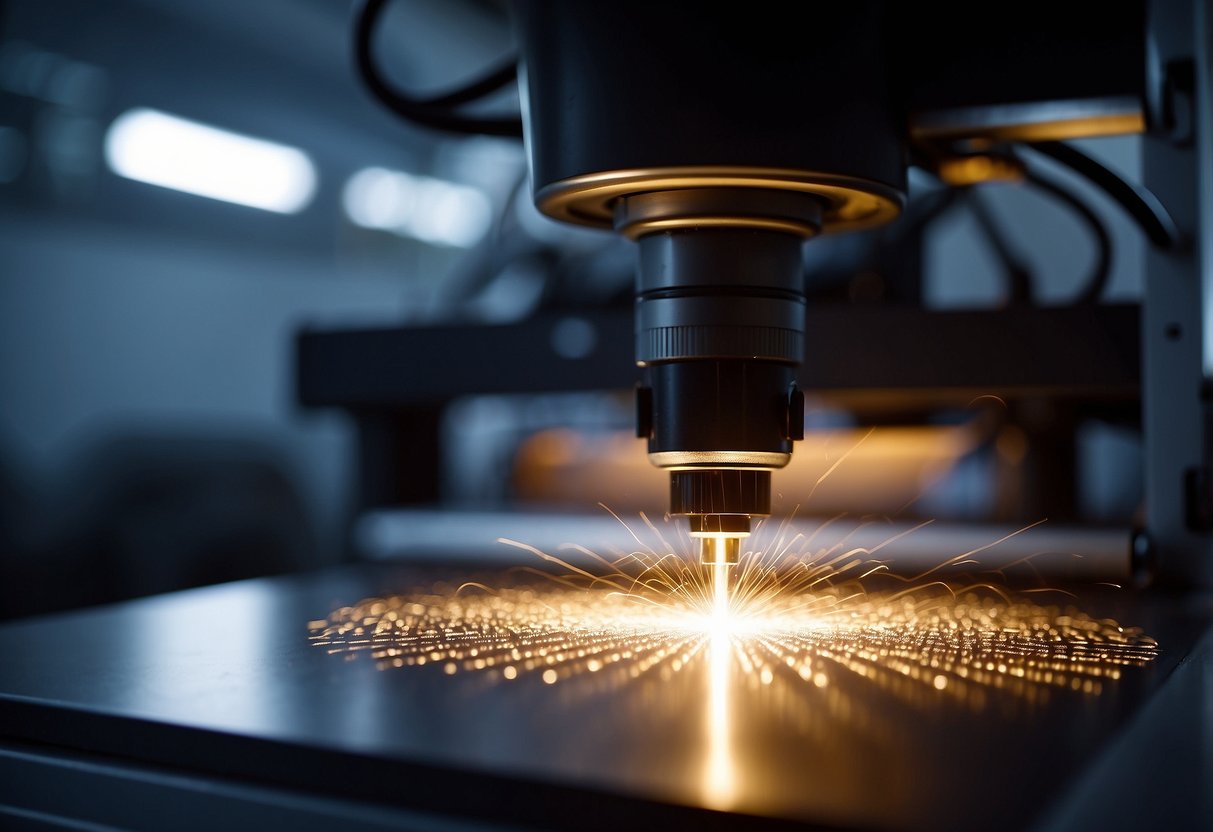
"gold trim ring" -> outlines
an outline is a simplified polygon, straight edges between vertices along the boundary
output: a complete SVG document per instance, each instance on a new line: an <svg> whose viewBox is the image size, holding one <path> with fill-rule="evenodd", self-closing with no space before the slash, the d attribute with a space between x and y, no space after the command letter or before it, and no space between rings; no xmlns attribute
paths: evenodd
<svg viewBox="0 0 1213 832"><path fill-rule="evenodd" d="M792 191L817 196L822 202L822 234L874 227L898 217L904 202L904 195L892 187L862 178L792 169L718 166L689 166L607 171L576 176L547 185L536 193L535 202L540 211L555 219L577 224L607 228L614 227L614 204L622 197L651 192L704 188L738 188Z"/></svg>

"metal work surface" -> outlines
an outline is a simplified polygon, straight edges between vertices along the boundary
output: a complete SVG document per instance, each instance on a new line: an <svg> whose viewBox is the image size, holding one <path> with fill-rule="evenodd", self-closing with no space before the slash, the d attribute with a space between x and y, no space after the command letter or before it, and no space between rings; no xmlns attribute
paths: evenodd
<svg viewBox="0 0 1213 832"><path fill-rule="evenodd" d="M823 627L720 635L689 612L679 624L654 624L644 605L607 587L573 588L541 575L498 569L472 574L466 563L456 572L396 565L365 565L312 575L243 582L11 624L0 629L0 770L0 804L37 809L38 800L89 801L87 791L50 794L55 778L37 779L35 766L11 768L22 754L79 755L101 766L153 766L167 776L204 777L359 805L534 828L695 823L710 829L766 821L861 829L1023 829L1064 810L1081 820L1093 807L1076 798L1089 772L1140 750L1115 742L1190 655L1208 621L1209 604L1090 585L1080 593L991 594L830 596L844 616ZM1201 768L1161 775L1180 787ZM135 803L90 820L117 822ZM1201 714L1174 714L1193 725L1198 736Z"/></svg>

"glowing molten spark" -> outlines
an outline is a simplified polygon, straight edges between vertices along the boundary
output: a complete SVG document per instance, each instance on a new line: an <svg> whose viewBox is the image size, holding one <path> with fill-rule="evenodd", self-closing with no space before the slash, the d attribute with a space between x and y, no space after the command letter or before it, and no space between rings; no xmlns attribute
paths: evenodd
<svg viewBox="0 0 1213 832"><path fill-rule="evenodd" d="M731 590L728 564L716 564L708 572L686 558L631 553L600 573L578 568L521 585L466 584L457 591L425 592L362 601L310 624L312 643L333 653L368 654L383 668L438 664L449 671L491 671L509 682L534 672L550 683L590 673L614 672L621 681L655 670L676 673L709 655L733 655L741 670L762 680L823 687L842 673L855 676L907 698L948 696L980 708L986 701L983 689L993 687L1036 701L1042 689L1063 688L1098 694L1105 680L1119 678L1122 667L1150 662L1158 652L1156 642L1136 629L1089 616L1071 606L1044 606L990 584L954 585L937 580L900 589L869 590L847 574L871 576L874 567L856 551L824 551L809 559L781 548L743 555ZM770 551L784 553L773 562Z"/></svg>

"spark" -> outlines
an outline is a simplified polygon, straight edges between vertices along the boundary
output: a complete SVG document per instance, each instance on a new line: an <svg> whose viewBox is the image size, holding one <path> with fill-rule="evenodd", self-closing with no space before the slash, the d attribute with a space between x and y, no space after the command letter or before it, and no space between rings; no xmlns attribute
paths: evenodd
<svg viewBox="0 0 1213 832"><path fill-rule="evenodd" d="M770 545L743 553L738 564L701 565L676 553L654 524L643 518L657 537L657 548L647 546L610 558L578 546L567 546L593 564L585 567L517 541L501 541L538 556L549 570L521 569L497 582L467 581L456 591L422 591L361 601L308 624L313 644L334 654L369 655L381 668L438 665L449 673L482 672L504 682L520 682L535 675L548 685L592 673L624 682L652 672L676 673L712 658L712 679L731 664L764 683L823 688L842 677L863 679L904 699L944 696L980 709L992 688L1037 702L1046 690L1063 688L1094 695L1129 666L1146 664L1157 655L1157 643L1138 629L1086 615L1071 601L1049 605L991 582L960 583L936 577L942 567L971 562L994 543L946 559L900 586L873 555L881 548L848 547L845 542L806 553L795 548L805 542L782 525Z"/></svg>
<svg viewBox="0 0 1213 832"><path fill-rule="evenodd" d="M837 736L841 726L893 735L897 730L887 707L871 707L874 693L915 709L959 707L977 711L1020 703L1031 710L1054 696L1095 696L1133 667L1149 664L1158 654L1158 643L1138 629L1084 613L1061 591L1013 592L993 582L961 583L938 575L943 566L975 561L986 546L956 555L911 580L889 574L876 555L884 544L865 549L845 542L817 549L783 523L767 546L741 553L738 563L701 564L677 553L660 529L645 517L655 543L609 557L574 544L561 547L580 556L582 565L517 541L501 541L534 555L545 568L526 567L454 586L446 584L382 598L368 598L308 623L314 647L347 658L369 657L380 669L406 668L447 680L473 676L491 685L528 686L531 698L552 687L584 694L656 682L663 690L704 690L702 702L679 705L703 720L699 792L704 805L721 811L743 807L753 799L745 724L755 707L776 711L783 727L819 736ZM679 688L668 688L679 676L687 679Z"/></svg>
<svg viewBox="0 0 1213 832"><path fill-rule="evenodd" d="M987 400L995 402L1005 410L1009 410L1007 403L1002 397L992 394L985 394L974 397L968 404L967 407L971 408L980 401Z"/></svg>
<svg viewBox="0 0 1213 832"><path fill-rule="evenodd" d="M815 482L806 499L806 501L810 500L820 485L863 444L866 440L872 436L877 428L871 428L830 466Z"/></svg>

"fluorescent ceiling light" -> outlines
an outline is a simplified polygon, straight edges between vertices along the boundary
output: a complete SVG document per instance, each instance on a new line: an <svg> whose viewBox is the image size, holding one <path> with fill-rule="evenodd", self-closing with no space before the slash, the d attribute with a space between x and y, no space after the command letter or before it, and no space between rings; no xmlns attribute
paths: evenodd
<svg viewBox="0 0 1213 832"><path fill-rule="evenodd" d="M106 136L105 151L108 164L115 173L131 179L201 196L285 214L298 212L310 203L316 188L316 170L307 155L295 148L234 133L151 109L141 108L128 111L114 120Z"/></svg>
<svg viewBox="0 0 1213 832"><path fill-rule="evenodd" d="M480 189L433 178L373 167L361 170L350 177L344 189L343 202L346 214L353 223L362 227L383 230L436 245L467 248L476 244L490 228L492 216L490 199Z"/></svg>

